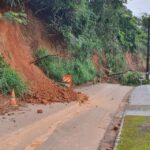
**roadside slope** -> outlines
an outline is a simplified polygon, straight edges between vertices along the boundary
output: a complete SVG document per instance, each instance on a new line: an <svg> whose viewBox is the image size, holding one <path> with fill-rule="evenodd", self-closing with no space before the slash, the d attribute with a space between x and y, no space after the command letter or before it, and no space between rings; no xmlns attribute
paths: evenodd
<svg viewBox="0 0 150 150"><path fill-rule="evenodd" d="M43 103L45 104L49 102L61 102L73 100L79 99L77 94L75 94L71 97L66 89L56 85L52 80L48 79L45 75L35 64L31 64L30 62L33 61L33 51L26 41L26 37L24 36L23 35L20 26L14 23L12 23L2 20L0 20L0 51L6 62L10 65L20 73L22 74L22 75L28 83L30 87L30 91L29 95L24 99L27 101L33 103Z"/></svg>

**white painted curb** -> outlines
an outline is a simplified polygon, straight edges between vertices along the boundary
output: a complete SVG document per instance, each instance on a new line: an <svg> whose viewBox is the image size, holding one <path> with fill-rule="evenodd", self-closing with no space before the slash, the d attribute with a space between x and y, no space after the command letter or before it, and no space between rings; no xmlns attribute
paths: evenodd
<svg viewBox="0 0 150 150"><path fill-rule="evenodd" d="M124 111L123 116L120 127L119 132L115 141L115 145L113 149L113 150L117 150L118 145L120 140L121 135L124 123L124 117L126 116Z"/></svg>

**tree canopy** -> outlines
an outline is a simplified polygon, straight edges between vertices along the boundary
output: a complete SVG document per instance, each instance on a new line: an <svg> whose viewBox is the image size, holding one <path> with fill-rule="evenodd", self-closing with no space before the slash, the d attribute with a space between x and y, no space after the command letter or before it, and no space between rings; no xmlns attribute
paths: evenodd
<svg viewBox="0 0 150 150"><path fill-rule="evenodd" d="M65 44L71 57L70 61L59 59L54 61L49 59L42 62L38 65L46 72L48 76L53 78L57 80L61 79L63 74L73 74L76 83L83 83L93 79L97 76L108 75L108 69L111 73L122 72L126 71L127 65L125 55L126 52L129 52L133 54L137 54L141 53L142 55L146 55L147 35L147 24L150 17L146 14L141 18L134 17L132 13L124 4L127 1L123 0L3 0L3 3L10 6L12 10L16 11L20 11L28 9L32 10L33 14L39 18L40 18L42 22L46 24L47 30L47 35L58 37L54 39L62 40ZM15 18L16 22L22 22L22 18L26 20L26 16L24 12L17 15L11 12L5 15L10 18ZM105 69L97 69L94 65L91 58L94 54L98 55L99 59L97 63L101 64ZM43 49L38 51L40 56L48 52ZM57 72L55 69L59 68Z"/></svg>
<svg viewBox="0 0 150 150"><path fill-rule="evenodd" d="M144 21L144 19L146 16L141 19L139 19L132 15L132 12L124 5L125 1L123 0L41 0L29 0L25 1L21 0L6 0L7 4L11 5L11 7L22 6L24 4L32 10L34 14L40 18L47 24L49 32L57 35L61 37L65 41L67 45L69 50L71 50L74 56L83 58L89 56L94 50L101 51L103 48L106 52L115 53L129 51L131 52L146 51L146 34L144 28L142 28Z"/></svg>

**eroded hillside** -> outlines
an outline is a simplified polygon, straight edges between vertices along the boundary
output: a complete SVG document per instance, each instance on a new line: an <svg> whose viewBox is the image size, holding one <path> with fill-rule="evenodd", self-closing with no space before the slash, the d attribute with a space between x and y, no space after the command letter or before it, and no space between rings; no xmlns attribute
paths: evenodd
<svg viewBox="0 0 150 150"><path fill-rule="evenodd" d="M45 103L43 104L54 102L67 102L69 101L78 99L78 97L81 97L81 99L84 99L84 96L79 96L81 95L74 93L71 97L67 89L59 86L55 84L52 80L48 79L42 71L33 63L31 63L34 59L34 53L35 47L33 48L32 46L34 43L37 48L42 46L43 45L48 47L51 52L54 52L53 48L52 50L52 45L48 43L47 39L42 37L42 29L41 29L37 27L36 29L37 24L35 24L36 25L34 29L33 33L31 33L31 30L26 31L27 35L25 36L24 33L27 28L19 25L2 19L1 21L0 19L0 46L1 54L9 65L20 73L27 82L28 84L30 89L29 93L24 99L29 102L34 103ZM34 28L34 24L29 26L32 27L30 28ZM32 43L27 42L32 40ZM27 36L28 35L33 35L31 36ZM33 34L36 33L35 35Z"/></svg>

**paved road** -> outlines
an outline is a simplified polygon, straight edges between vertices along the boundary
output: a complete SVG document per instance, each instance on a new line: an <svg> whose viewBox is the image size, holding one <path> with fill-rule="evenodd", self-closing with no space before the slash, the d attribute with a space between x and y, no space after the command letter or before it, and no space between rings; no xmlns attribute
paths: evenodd
<svg viewBox="0 0 150 150"><path fill-rule="evenodd" d="M103 137L108 126L112 120L115 113L119 107L122 101L127 94L132 88L124 86L107 84L99 84L90 86L78 88L77 90L85 93L89 96L89 100L87 103L80 105L76 103L66 104L56 104L48 106L29 106L18 111L14 115L4 116L0 117L1 124L0 125L0 132L2 133L0 136L0 150L96 150L98 146L100 141ZM41 107L44 111L43 114L37 114L36 109Z"/></svg>
<svg viewBox="0 0 150 150"><path fill-rule="evenodd" d="M129 106L126 112L126 115L130 115L143 116L150 116L150 85L145 85L137 87L136 87L132 93L130 98L129 105Z"/></svg>

